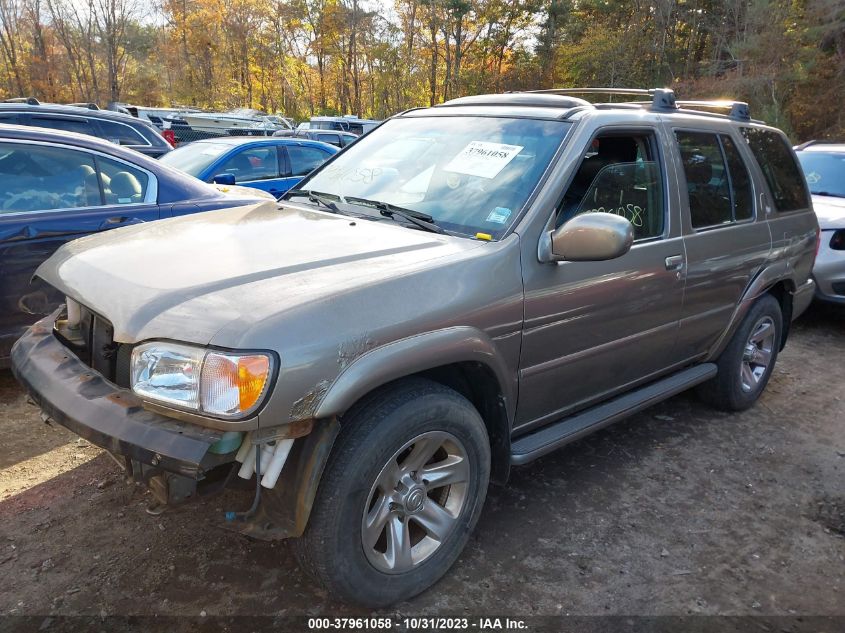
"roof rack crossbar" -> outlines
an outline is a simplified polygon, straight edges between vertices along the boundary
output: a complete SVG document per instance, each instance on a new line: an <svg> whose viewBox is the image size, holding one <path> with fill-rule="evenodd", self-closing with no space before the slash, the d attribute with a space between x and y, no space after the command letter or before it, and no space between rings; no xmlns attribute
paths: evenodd
<svg viewBox="0 0 845 633"><path fill-rule="evenodd" d="M673 90L666 88L645 89L629 88L605 88L565 88L526 91L533 93L541 93L563 95L592 94L600 94L626 96L636 96L649 97L652 110L664 111L677 109ZM649 103L644 100L643 103Z"/></svg>
<svg viewBox="0 0 845 633"><path fill-rule="evenodd" d="M651 103L644 101L629 101L625 102L605 103L594 104L593 107L600 110L625 109L645 109L650 107ZM679 107L672 111L679 114L690 114L698 116L715 118L720 119L729 119L727 114L712 112L704 110L686 109Z"/></svg>
<svg viewBox="0 0 845 633"><path fill-rule="evenodd" d="M720 110L727 111L727 116L733 120L744 121L751 121L750 109L747 102L724 100L713 100L709 101L697 100L684 100L676 102L679 107L694 110Z"/></svg>
<svg viewBox="0 0 845 633"><path fill-rule="evenodd" d="M566 95L571 94L597 94L651 96L651 91L647 89L615 88L555 88L551 89L542 89L525 91L532 93L541 93Z"/></svg>
<svg viewBox="0 0 845 633"><path fill-rule="evenodd" d="M95 103L91 102L77 102L73 103L66 104L69 106L84 108L91 110L100 110L99 106Z"/></svg>
<svg viewBox="0 0 845 633"><path fill-rule="evenodd" d="M34 97L18 97L16 98L11 98L3 100L4 103L20 103L30 105L41 105L39 101Z"/></svg>

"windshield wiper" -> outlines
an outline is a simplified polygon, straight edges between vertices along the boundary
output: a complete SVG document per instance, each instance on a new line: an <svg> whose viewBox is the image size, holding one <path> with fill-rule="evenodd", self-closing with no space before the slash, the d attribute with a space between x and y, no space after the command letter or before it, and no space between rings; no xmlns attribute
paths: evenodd
<svg viewBox="0 0 845 633"><path fill-rule="evenodd" d="M435 224L435 220L430 215L381 201L346 196L344 200L348 203L363 206L368 206L377 209L383 216L392 218L398 216L413 224L418 227L428 231L440 234L446 234L445 230Z"/></svg>
<svg viewBox="0 0 845 633"><path fill-rule="evenodd" d="M324 206L334 213L341 215L350 215L340 209L334 201L332 201L328 194L317 192L310 190L292 190L285 195L282 199L285 200L298 196L306 196L310 202Z"/></svg>
<svg viewBox="0 0 845 633"><path fill-rule="evenodd" d="M845 198L845 194L840 194L831 192L823 191L811 191L809 192L813 195L825 196L830 197Z"/></svg>

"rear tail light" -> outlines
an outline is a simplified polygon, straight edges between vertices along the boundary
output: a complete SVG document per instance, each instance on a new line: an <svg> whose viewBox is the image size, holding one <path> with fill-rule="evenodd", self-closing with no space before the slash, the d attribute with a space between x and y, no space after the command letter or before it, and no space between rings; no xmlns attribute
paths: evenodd
<svg viewBox="0 0 845 633"><path fill-rule="evenodd" d="M845 250L845 229L841 229L834 232L831 238L829 245L832 250Z"/></svg>
<svg viewBox="0 0 845 633"><path fill-rule="evenodd" d="M168 143L171 147L175 148L177 144L176 141L175 132L171 129L165 129L162 134L163 137Z"/></svg>

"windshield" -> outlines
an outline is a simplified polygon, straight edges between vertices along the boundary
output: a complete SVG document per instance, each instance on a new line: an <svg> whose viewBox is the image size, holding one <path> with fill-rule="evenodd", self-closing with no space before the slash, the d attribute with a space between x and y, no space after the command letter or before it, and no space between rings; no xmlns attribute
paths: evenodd
<svg viewBox="0 0 845 633"><path fill-rule="evenodd" d="M182 146L162 156L159 160L162 163L180 170L193 176L197 177L218 158L231 149L231 145L219 143L205 143L199 142Z"/></svg>
<svg viewBox="0 0 845 633"><path fill-rule="evenodd" d="M302 184L300 188L335 196L341 203L350 197L396 205L430 216L438 226L451 231L475 236L480 233L498 240L513 222L541 178L569 128L569 123L559 121L494 117L432 116L393 119L355 142L330 164Z"/></svg>
<svg viewBox="0 0 845 633"><path fill-rule="evenodd" d="M810 190L811 194L845 197L845 153L833 153L804 151L797 154Z"/></svg>

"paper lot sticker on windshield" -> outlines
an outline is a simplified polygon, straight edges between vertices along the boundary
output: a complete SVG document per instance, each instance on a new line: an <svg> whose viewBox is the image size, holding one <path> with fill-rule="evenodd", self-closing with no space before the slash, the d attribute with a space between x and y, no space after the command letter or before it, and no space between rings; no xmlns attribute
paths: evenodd
<svg viewBox="0 0 845 633"><path fill-rule="evenodd" d="M503 168L522 150L523 146L518 146L479 141L472 141L442 169L447 172L452 172L491 179L498 175Z"/></svg>

